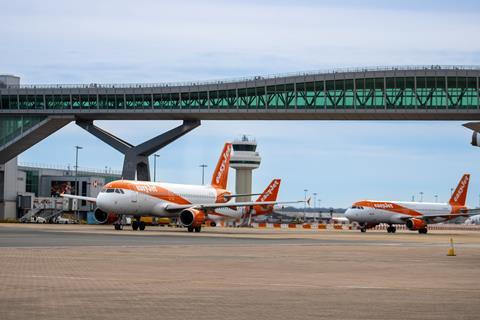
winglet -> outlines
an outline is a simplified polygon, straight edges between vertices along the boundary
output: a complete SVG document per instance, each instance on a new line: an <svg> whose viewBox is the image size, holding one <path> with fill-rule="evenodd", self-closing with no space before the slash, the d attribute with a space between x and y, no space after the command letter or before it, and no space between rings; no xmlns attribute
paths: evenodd
<svg viewBox="0 0 480 320"><path fill-rule="evenodd" d="M231 143L226 143L221 154L214 172L213 173L211 184L214 188L222 189L226 189L227 185L229 166L231 153L232 145Z"/></svg>
<svg viewBox="0 0 480 320"><path fill-rule="evenodd" d="M469 174L464 174L453 194L449 202L450 205L455 206L465 206L470 176Z"/></svg>

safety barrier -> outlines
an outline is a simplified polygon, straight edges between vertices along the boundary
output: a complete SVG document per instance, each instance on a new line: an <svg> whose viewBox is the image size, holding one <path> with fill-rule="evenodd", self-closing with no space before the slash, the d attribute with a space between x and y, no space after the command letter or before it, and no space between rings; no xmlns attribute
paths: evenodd
<svg viewBox="0 0 480 320"><path fill-rule="evenodd" d="M291 223L287 224L277 223L271 223L262 222L258 223L252 223L252 227L257 228L291 229L303 229L310 230L314 229L321 230L353 230L358 229L358 225L353 224L329 224L313 223L297 224ZM480 225L449 224L429 224L427 228L430 230L455 230L476 231L480 231ZM370 229L373 230L386 230L389 225L387 224L380 224ZM397 230L409 230L406 226L402 224L398 225L394 225Z"/></svg>

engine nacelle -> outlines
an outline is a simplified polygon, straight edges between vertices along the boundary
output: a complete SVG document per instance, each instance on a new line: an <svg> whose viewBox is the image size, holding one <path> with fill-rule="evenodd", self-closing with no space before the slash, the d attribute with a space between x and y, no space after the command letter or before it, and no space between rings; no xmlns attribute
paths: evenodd
<svg viewBox="0 0 480 320"><path fill-rule="evenodd" d="M180 211L179 219L180 223L185 227L196 227L200 226L204 223L206 218L204 213L202 211L194 209L186 209L181 212Z"/></svg>
<svg viewBox="0 0 480 320"><path fill-rule="evenodd" d="M98 208L97 208L94 213L94 217L96 221L100 224L110 224L118 220L118 216L115 214L111 214L113 213L108 214L108 213L103 211Z"/></svg>
<svg viewBox="0 0 480 320"><path fill-rule="evenodd" d="M475 146L480 147L480 133L475 131L474 131L472 135L472 138L471 145Z"/></svg>
<svg viewBox="0 0 480 320"><path fill-rule="evenodd" d="M406 227L410 230L414 231L426 228L426 225L424 221L419 219L418 219L413 218L406 221Z"/></svg>

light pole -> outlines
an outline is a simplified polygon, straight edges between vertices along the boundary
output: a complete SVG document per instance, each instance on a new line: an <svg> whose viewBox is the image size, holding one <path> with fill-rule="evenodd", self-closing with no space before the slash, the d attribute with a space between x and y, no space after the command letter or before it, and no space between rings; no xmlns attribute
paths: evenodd
<svg viewBox="0 0 480 320"><path fill-rule="evenodd" d="M314 209L316 209L316 198L317 194L315 191L313 194L314 198L313 205Z"/></svg>
<svg viewBox="0 0 480 320"><path fill-rule="evenodd" d="M204 178L205 168L208 167L206 164L202 164L198 166L202 168L202 185L204 185Z"/></svg>
<svg viewBox="0 0 480 320"><path fill-rule="evenodd" d="M419 193L420 195L420 202L423 202L423 194L425 193L421 192Z"/></svg>
<svg viewBox="0 0 480 320"><path fill-rule="evenodd" d="M438 200L438 195L435 195L435 201L437 204Z"/></svg>
<svg viewBox="0 0 480 320"><path fill-rule="evenodd" d="M306 218L306 205L307 195L308 189L304 189L305 196L304 197L304 220L303 218L304 222Z"/></svg>
<svg viewBox="0 0 480 320"><path fill-rule="evenodd" d="M78 177L77 179L78 171L78 151L84 148L80 146L75 146L76 151L75 168L75 195L78 196ZM79 216L78 207L78 198L77 200L77 204L75 212L75 217L77 221L78 219L78 214Z"/></svg>
<svg viewBox="0 0 480 320"><path fill-rule="evenodd" d="M156 182L156 159L161 156L157 154L154 154L154 182Z"/></svg>
<svg viewBox="0 0 480 320"><path fill-rule="evenodd" d="M454 188L451 188L450 190L451 192L451 197L453 194Z"/></svg>
<svg viewBox="0 0 480 320"><path fill-rule="evenodd" d="M321 201L323 200L319 199L318 200L318 221L320 221L322 217L321 214Z"/></svg>

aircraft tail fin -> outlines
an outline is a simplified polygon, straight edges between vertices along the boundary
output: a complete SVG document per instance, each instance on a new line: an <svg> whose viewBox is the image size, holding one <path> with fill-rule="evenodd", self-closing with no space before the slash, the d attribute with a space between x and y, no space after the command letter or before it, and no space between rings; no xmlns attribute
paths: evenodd
<svg viewBox="0 0 480 320"><path fill-rule="evenodd" d="M211 184L213 187L221 189L226 189L227 185L228 176L230 159L231 154L232 144L230 143L226 143L221 154L216 167L213 173Z"/></svg>
<svg viewBox="0 0 480 320"><path fill-rule="evenodd" d="M470 176L469 174L464 174L455 190L452 195L451 200L450 198L449 204L453 206L465 206Z"/></svg>
<svg viewBox="0 0 480 320"><path fill-rule="evenodd" d="M271 182L264 191L258 198L256 201L257 202L276 201L277 199L278 194L281 182L281 179L273 179ZM255 205L254 207L256 215L268 214L269 213L273 210L273 205Z"/></svg>

